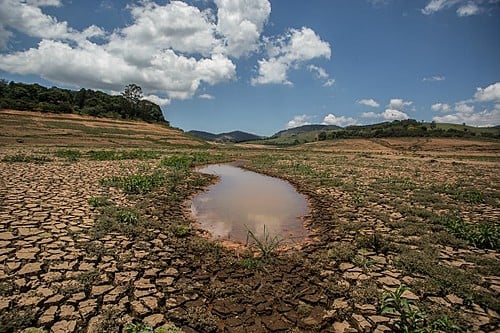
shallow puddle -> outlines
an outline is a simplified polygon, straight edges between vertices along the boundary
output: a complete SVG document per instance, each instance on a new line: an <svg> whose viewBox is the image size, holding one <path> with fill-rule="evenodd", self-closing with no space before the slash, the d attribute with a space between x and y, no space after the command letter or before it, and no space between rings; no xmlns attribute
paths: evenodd
<svg viewBox="0 0 500 333"><path fill-rule="evenodd" d="M283 239L298 242L306 236L307 231L303 225L303 218L308 212L308 207L305 198L295 190L293 186L282 180L246 170L227 164L208 165L198 170L198 172L220 176L220 180L215 184L210 186L206 191L194 197L191 206L191 213L200 224L201 228L208 231L216 238L240 242L246 242L248 230L254 232L257 237L263 237L264 226L271 236L278 235Z"/></svg>

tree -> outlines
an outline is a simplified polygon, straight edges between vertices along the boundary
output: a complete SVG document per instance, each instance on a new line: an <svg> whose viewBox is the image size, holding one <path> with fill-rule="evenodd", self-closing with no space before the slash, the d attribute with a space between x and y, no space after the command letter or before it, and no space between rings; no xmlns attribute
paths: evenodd
<svg viewBox="0 0 500 333"><path fill-rule="evenodd" d="M143 96L141 87L133 83L126 86L124 91L122 94L123 98L126 100L127 108L129 112L129 117L133 118L137 117L139 112L139 103Z"/></svg>

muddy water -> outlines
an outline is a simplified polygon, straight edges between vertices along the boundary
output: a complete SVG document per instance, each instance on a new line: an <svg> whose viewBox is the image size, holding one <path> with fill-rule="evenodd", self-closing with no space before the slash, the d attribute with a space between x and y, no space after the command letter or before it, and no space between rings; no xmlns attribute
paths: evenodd
<svg viewBox="0 0 500 333"><path fill-rule="evenodd" d="M200 224L202 229L209 231L216 238L240 242L245 242L247 237L247 230L251 230L259 237L263 237L264 225L271 236L278 235L283 239L295 242L302 240L307 232L303 225L303 216L308 213L307 203L304 197L297 192L292 185L282 180L242 169L228 164L217 164L208 166L198 170L198 172L220 176L219 182L210 186L208 190L194 197L191 206L191 213Z"/></svg>

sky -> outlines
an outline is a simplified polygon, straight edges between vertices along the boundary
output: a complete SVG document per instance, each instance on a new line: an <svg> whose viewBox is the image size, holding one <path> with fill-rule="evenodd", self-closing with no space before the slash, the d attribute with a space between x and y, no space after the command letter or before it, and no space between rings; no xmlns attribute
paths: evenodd
<svg viewBox="0 0 500 333"><path fill-rule="evenodd" d="M0 79L74 89L87 88L118 94L131 82L141 86L146 99L161 105L165 117L173 126L188 130L202 130L216 133L241 130L262 135L271 135L279 130L309 124L329 124L342 126L408 119L486 126L500 125L500 0L186 0L182 1L68 0L0 0Z"/></svg>

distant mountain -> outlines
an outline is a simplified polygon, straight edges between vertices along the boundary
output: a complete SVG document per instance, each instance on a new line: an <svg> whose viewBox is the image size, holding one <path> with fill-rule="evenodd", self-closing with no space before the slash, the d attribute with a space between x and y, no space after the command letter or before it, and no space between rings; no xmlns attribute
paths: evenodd
<svg viewBox="0 0 500 333"><path fill-rule="evenodd" d="M239 131L234 131L226 133L215 134L207 132L201 131L192 130L187 132L189 134L196 137L207 141L220 142L233 142L235 143L262 139L262 137L250 133Z"/></svg>
<svg viewBox="0 0 500 333"><path fill-rule="evenodd" d="M280 131L274 134L271 138L276 138L290 136L308 132L318 131L331 130L336 130L341 129L341 127L334 125L333 125L311 124L313 125L305 125Z"/></svg>

